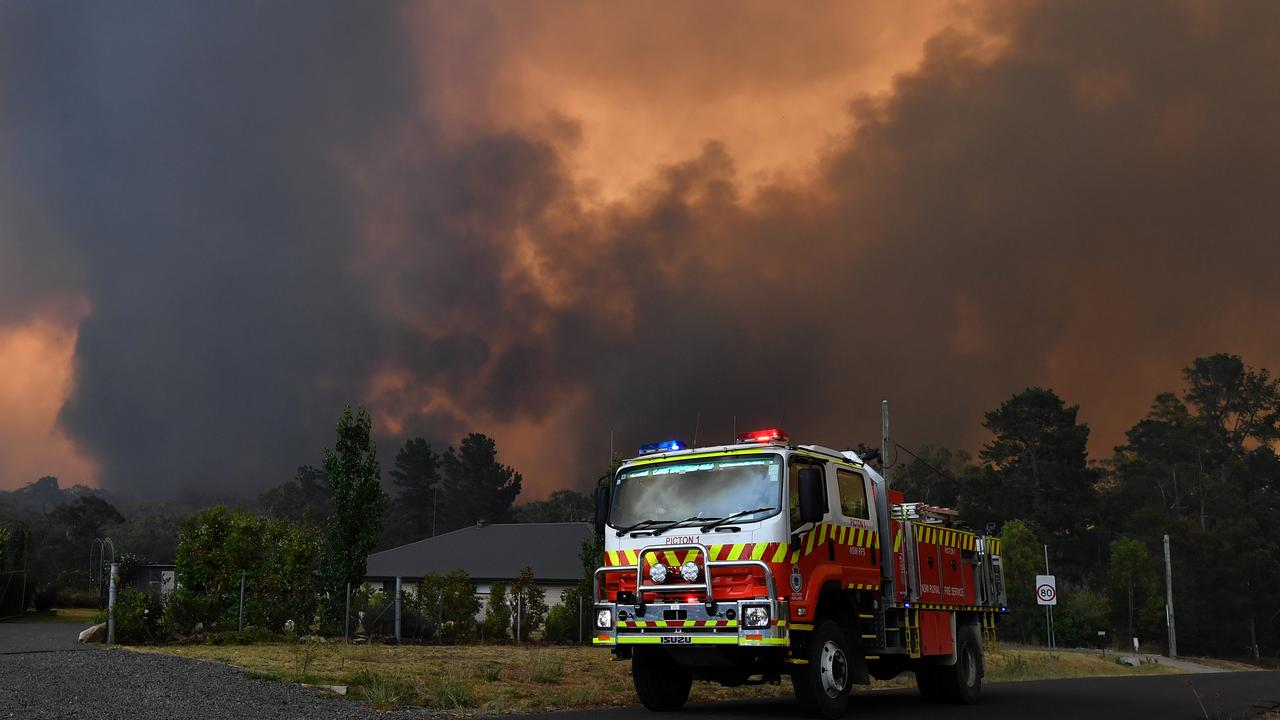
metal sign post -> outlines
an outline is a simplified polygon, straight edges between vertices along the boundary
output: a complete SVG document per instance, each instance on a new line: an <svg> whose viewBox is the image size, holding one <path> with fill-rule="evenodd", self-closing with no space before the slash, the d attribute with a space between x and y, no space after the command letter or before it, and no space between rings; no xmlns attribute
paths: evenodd
<svg viewBox="0 0 1280 720"><path fill-rule="evenodd" d="M1056 577L1048 574L1049 568L1047 544L1044 548L1045 556L1046 574L1036 576L1036 595L1038 604L1045 606L1046 616L1046 627L1049 657L1053 658L1054 635L1052 607L1057 604Z"/></svg>

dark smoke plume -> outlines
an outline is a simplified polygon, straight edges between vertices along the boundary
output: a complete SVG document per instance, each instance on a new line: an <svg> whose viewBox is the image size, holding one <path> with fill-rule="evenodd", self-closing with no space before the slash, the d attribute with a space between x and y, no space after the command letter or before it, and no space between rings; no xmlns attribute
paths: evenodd
<svg viewBox="0 0 1280 720"><path fill-rule="evenodd" d="M841 446L878 439L878 400L893 400L897 434L906 442L978 443L981 413L1028 384L1055 386L1099 432L1102 453L1195 355L1226 350L1273 368L1280 359L1280 337L1265 331L1280 302L1276 286L1280 127L1280 7L1273 3L1025 2L982 5L973 25L930 38L921 63L881 96L851 96L847 128L807 175L749 185L712 127L702 153L669 165L624 199L600 202L571 170L586 133L570 117L516 130L478 116L465 133L444 128L453 82L489 85L510 46L478 31L472 44L440 37L440 48L467 47L469 75L444 80L430 72L432 28L411 38L398 7L333 5L110 8L7 5L0 25L0 208L31 207L29 241L0 224L0 296L21 310L52 293L82 292L90 308L76 348L77 388L61 414L66 430L101 464L105 486L146 493L225 485L260 490L318 454L344 401L372 403L388 442L419 433L439 443L496 425L516 444L522 428L556 438L558 449L523 471L535 492L584 484L602 462L611 429L620 449L670 436L727 441L732 429L784 424L796 438ZM27 285L9 284L14 264L31 269ZM459 9L482 19L502 6Z"/></svg>

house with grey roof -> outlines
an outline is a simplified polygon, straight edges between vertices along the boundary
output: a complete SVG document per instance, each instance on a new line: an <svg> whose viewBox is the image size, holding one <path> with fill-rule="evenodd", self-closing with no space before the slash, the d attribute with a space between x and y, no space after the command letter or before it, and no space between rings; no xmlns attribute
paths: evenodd
<svg viewBox="0 0 1280 720"><path fill-rule="evenodd" d="M544 589L547 606L558 604L564 590L576 584L583 575L580 553L582 544L593 539L594 529L590 523L556 523L478 524L368 555L365 581L391 586L398 576L406 586L415 583L428 574L443 574L462 569L470 575L482 600L486 600L493 582L512 583L526 566L531 568L538 585Z"/></svg>

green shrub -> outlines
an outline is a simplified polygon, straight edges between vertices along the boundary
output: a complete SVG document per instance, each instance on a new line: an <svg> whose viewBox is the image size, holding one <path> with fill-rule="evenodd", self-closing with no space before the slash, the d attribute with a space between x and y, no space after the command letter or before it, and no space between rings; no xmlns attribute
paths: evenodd
<svg viewBox="0 0 1280 720"><path fill-rule="evenodd" d="M416 595L407 596L408 602L421 620L425 637L433 638L443 642L459 642L473 637L476 631L476 616L480 610L480 602L476 595L476 589L466 571L455 571L443 576L434 574L425 576L419 585Z"/></svg>
<svg viewBox="0 0 1280 720"><path fill-rule="evenodd" d="M545 590L536 583L531 567L526 566L509 588L510 597L519 610L516 626L520 636L517 640L526 641L544 622L547 612L545 601Z"/></svg>
<svg viewBox="0 0 1280 720"><path fill-rule="evenodd" d="M300 631L309 631L316 625L320 599L316 571L318 567L321 543L318 529L308 523L294 523L281 519L264 519L243 511L219 506L203 510L185 519L181 525L175 559L178 581L182 589L175 593L176 609L172 611L174 632L189 634L198 623L208 629L238 625L241 586L244 582L244 620L246 624L281 630L287 620L292 620Z"/></svg>
<svg viewBox="0 0 1280 720"><path fill-rule="evenodd" d="M507 584L500 582L496 582L491 585L483 623L483 635L486 640L495 641L507 640L510 636L511 620L511 610L507 600Z"/></svg>
<svg viewBox="0 0 1280 720"><path fill-rule="evenodd" d="M544 639L549 642L562 643L574 643L578 641L580 632L578 621L579 610L576 604L572 607L561 604L557 604L548 612L545 624Z"/></svg>
<svg viewBox="0 0 1280 720"><path fill-rule="evenodd" d="M1107 636L1098 636L1098 630L1108 630L1111 611L1109 600L1101 594L1082 588L1067 587L1063 593L1060 605L1055 610L1055 637L1057 644L1066 647L1100 647L1106 644Z"/></svg>
<svg viewBox="0 0 1280 720"><path fill-rule="evenodd" d="M164 609L165 627L170 634L176 636L185 636L197 633L197 625L203 625L202 631L213 632L227 611L225 603L220 597L212 595L197 594L185 589L180 589L170 594Z"/></svg>
<svg viewBox="0 0 1280 720"><path fill-rule="evenodd" d="M501 671L501 665L496 662L486 662L480 668L478 672L478 676L487 682L495 682L500 679Z"/></svg>
<svg viewBox="0 0 1280 720"><path fill-rule="evenodd" d="M158 596L130 587L118 588L115 610L115 639L117 643L132 644L158 641L163 639L162 622L164 611Z"/></svg>

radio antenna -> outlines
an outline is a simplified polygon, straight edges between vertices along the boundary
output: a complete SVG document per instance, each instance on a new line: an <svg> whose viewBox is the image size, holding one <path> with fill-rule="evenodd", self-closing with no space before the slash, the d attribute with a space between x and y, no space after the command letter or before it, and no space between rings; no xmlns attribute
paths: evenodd
<svg viewBox="0 0 1280 720"><path fill-rule="evenodd" d="M692 447L697 447L697 439L700 426L700 411L698 411L696 416L695 423L695 429L693 434L693 438Z"/></svg>

